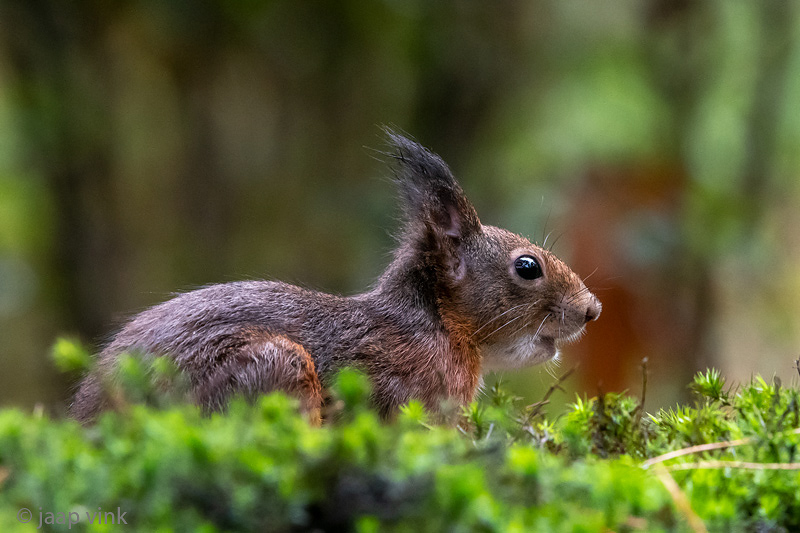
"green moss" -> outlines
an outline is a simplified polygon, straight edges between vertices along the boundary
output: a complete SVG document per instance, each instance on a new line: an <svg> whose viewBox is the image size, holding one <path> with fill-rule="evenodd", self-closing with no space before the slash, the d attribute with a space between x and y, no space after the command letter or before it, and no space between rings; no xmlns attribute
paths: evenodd
<svg viewBox="0 0 800 533"><path fill-rule="evenodd" d="M336 417L320 428L310 427L297 410L297 402L277 393L251 404L235 400L225 414L203 415L197 408L159 396L167 380L177 377L161 359L127 358L116 383L124 397L118 412L105 413L94 427L84 428L70 420L52 419L11 410L0 410L0 525L3 531L36 530L39 512L80 512L81 521L73 530L111 530L120 525L87 525L86 511L125 511L126 531L293 531L314 530L396 531L693 531L657 472L645 460L693 445L739 438L751 439L742 445L683 456L660 462L667 467L704 460L773 463L797 462L798 391L756 378L733 395L716 372L703 373L694 380L695 403L646 415L635 399L618 394L576 399L563 416L550 420L538 409L525 406L498 386L480 403L466 407L455 425L436 425L417 401L403 408L395 423L381 423L369 406L369 387L364 377L351 371L342 374L333 389ZM672 471L671 475L696 513L711 531L795 531L800 529L800 473L796 470L746 469L732 466ZM26 525L14 519L23 507L34 512L34 522ZM62 344L56 351L69 354L74 349Z"/></svg>

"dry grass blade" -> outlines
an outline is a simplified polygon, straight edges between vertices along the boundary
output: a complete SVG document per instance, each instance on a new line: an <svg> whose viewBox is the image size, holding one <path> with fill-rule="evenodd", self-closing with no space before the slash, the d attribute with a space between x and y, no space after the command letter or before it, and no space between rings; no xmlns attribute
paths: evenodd
<svg viewBox="0 0 800 533"><path fill-rule="evenodd" d="M647 468L655 464L661 463L678 457L720 449L740 446L752 443L754 438L746 438L736 440L705 444L693 446L674 451L655 457L643 462L641 466ZM800 428L796 428L786 434L800 434Z"/></svg>
<svg viewBox="0 0 800 533"><path fill-rule="evenodd" d="M648 358L644 357L641 362L642 380L642 385L640 401L634 412L637 425L640 421L644 412L644 406L646 398L647 388L648 366Z"/></svg>
<svg viewBox="0 0 800 533"><path fill-rule="evenodd" d="M642 463L642 467L647 468L655 464L661 463L682 456L709 451L739 446L750 443L752 440L751 438L729 441L719 442L693 446L673 451L650 459Z"/></svg>
<svg viewBox="0 0 800 533"><path fill-rule="evenodd" d="M684 516L693 532L698 533L705 533L708 531L704 523L691 507L690 503L687 497L680 487L664 466L659 464L655 469L655 473L671 496L677 508Z"/></svg>
<svg viewBox="0 0 800 533"><path fill-rule="evenodd" d="M577 369L579 365L575 365L557 379L549 388L541 400L533 404L527 406L528 413L519 421L524 429L532 435L537 436L530 427L531 421L541 414L544 407L548 405L552 394L557 390L563 390L562 383L570 377ZM510 443L516 442L520 436L513 436Z"/></svg>
<svg viewBox="0 0 800 533"><path fill-rule="evenodd" d="M667 469L669 472L698 469L720 469L731 468L755 470L800 470L800 463L759 463L739 461L713 460L688 463L683 463L662 467Z"/></svg>

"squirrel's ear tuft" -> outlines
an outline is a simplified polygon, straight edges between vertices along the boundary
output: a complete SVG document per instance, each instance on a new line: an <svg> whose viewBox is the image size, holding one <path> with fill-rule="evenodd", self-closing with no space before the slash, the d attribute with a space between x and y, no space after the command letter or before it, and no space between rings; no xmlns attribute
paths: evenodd
<svg viewBox="0 0 800 533"><path fill-rule="evenodd" d="M407 215L411 221L418 220L425 222L438 232L456 239L462 239L480 230L480 222L474 208L453 176L448 166L440 157L414 141L387 128L385 129L388 141L393 150L389 154L396 162L394 174L404 198Z"/></svg>

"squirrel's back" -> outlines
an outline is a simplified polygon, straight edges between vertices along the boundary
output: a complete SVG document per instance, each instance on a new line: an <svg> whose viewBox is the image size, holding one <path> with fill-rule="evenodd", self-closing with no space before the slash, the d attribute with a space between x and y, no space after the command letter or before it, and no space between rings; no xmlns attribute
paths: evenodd
<svg viewBox="0 0 800 533"><path fill-rule="evenodd" d="M325 348L332 344L316 341L316 337L329 338L327 332L335 332L343 321L354 323L363 312L353 299L305 289L287 283L270 281L243 281L213 285L181 294L138 314L124 326L102 353L101 358L104 362L124 351L171 355L180 368L199 375L209 370L220 359L219 352L221 348L235 342L243 330L256 330L282 335L296 341L314 344L314 353L324 357Z"/></svg>

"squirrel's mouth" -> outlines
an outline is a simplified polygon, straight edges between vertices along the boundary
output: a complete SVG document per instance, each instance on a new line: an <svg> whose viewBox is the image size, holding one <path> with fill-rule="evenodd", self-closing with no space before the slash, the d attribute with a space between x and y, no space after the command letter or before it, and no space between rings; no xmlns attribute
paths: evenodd
<svg viewBox="0 0 800 533"><path fill-rule="evenodd" d="M496 342L482 345L480 346L485 370L500 370L521 368L550 360L556 356L558 352L559 339L552 336L536 335L528 333Z"/></svg>
<svg viewBox="0 0 800 533"><path fill-rule="evenodd" d="M554 357L561 343L560 340L550 336L539 336L538 344L545 353L552 353Z"/></svg>
<svg viewBox="0 0 800 533"><path fill-rule="evenodd" d="M572 329L549 325L536 332L529 330L509 338L505 338L494 342L483 344L480 347L485 370L499 370L520 368L545 362L556 357L561 347L576 341L585 333L585 326Z"/></svg>
<svg viewBox="0 0 800 533"><path fill-rule="evenodd" d="M571 344L576 342L585 334L586 330L586 326L584 325L572 332L561 336L557 339L557 346L560 347L564 345Z"/></svg>
<svg viewBox="0 0 800 533"><path fill-rule="evenodd" d="M575 329L565 331L564 328L559 328L556 335L539 335L540 341L544 344L548 344L552 343L557 350L566 345L571 344L579 340L584 334L586 330L585 324Z"/></svg>

